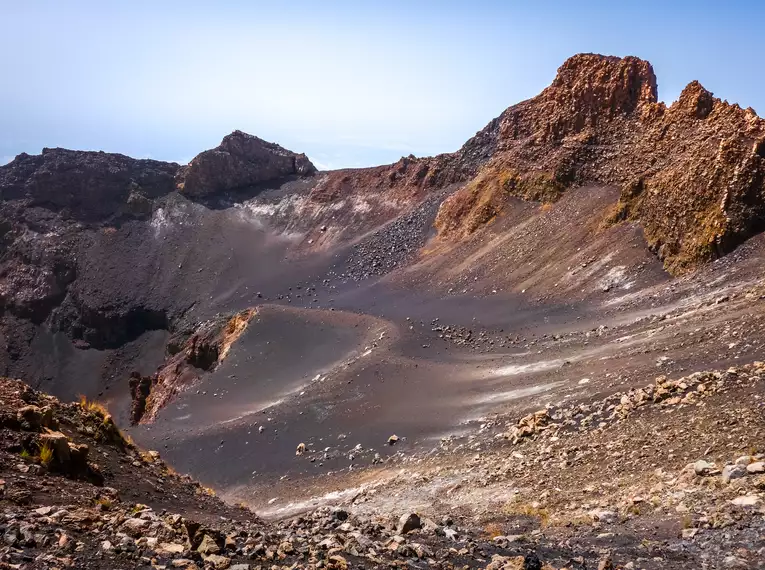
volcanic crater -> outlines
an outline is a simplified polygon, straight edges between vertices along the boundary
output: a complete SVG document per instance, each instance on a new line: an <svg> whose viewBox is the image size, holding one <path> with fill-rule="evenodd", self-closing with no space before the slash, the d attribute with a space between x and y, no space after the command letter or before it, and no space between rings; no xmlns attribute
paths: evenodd
<svg viewBox="0 0 765 570"><path fill-rule="evenodd" d="M338 504L361 516L397 516L411 510L434 518L456 516L485 539L523 535L525 547L548 553L552 564L602 559L603 548L634 568L686 568L693 562L733 557L753 564L764 545L762 515L735 511L724 526L710 521L712 507L675 498L684 466L702 459L720 464L765 453L761 359L765 342L765 237L765 123L753 110L720 100L695 81L669 106L660 102L653 67L639 58L580 54L563 63L549 88L503 112L455 152L428 158L406 157L389 166L321 172L306 157L237 130L184 166L99 152L46 149L39 155L21 155L0 169L0 361L3 376L17 378L64 401L99 400L139 446L158 451L167 463L211 487L228 503L243 503L266 519L279 520ZM698 473L689 479L711 503L735 498L727 486L715 496ZM751 478L736 491L760 505L763 480ZM644 402L633 395L655 382ZM693 542L689 527L710 539Z"/></svg>

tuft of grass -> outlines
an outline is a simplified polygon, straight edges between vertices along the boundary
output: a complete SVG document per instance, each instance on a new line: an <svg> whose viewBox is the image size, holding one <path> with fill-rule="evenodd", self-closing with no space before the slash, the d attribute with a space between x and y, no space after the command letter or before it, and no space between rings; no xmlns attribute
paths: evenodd
<svg viewBox="0 0 765 570"><path fill-rule="evenodd" d="M90 400L84 395L80 395L79 400L80 406L85 410L89 412L94 413L104 418L110 414L104 405L94 400Z"/></svg>
<svg viewBox="0 0 765 570"><path fill-rule="evenodd" d="M517 505L511 504L507 504L503 510L508 516L524 516L536 518L538 519L541 527L546 527L550 522L550 514L548 510L544 508L535 506L528 504L521 504Z"/></svg>
<svg viewBox="0 0 765 570"><path fill-rule="evenodd" d="M112 500L107 497L100 497L95 501L97 505L99 505L105 510L109 510L113 507L113 503Z"/></svg>
<svg viewBox="0 0 765 570"><path fill-rule="evenodd" d="M54 451L52 447L46 442L40 450L40 454L39 455L42 465L48 467L53 460L54 456Z"/></svg>
<svg viewBox="0 0 765 570"><path fill-rule="evenodd" d="M20 453L20 457L24 460L29 461L33 460L34 458L33 454L28 451L27 449L23 449Z"/></svg>
<svg viewBox="0 0 765 570"><path fill-rule="evenodd" d="M500 524L495 522L491 522L486 524L484 528L484 532L492 539L498 536L501 536L505 534Z"/></svg>
<svg viewBox="0 0 765 570"><path fill-rule="evenodd" d="M120 430L119 433L122 438L123 441L128 448L134 449L137 447L131 435L130 434L126 434Z"/></svg>

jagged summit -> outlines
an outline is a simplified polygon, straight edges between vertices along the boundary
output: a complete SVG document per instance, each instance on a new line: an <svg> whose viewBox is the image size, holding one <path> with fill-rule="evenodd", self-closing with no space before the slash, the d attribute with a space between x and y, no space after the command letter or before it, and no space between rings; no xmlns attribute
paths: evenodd
<svg viewBox="0 0 765 570"><path fill-rule="evenodd" d="M624 187L623 195L612 220L630 219L641 224L651 247L672 271L684 271L730 251L740 242L760 230L765 208L763 145L765 140L765 122L752 111L718 100L695 80L684 89L678 101L668 108L657 100L656 78L649 63L633 57L617 58L588 54L575 56L562 65L552 85L530 100L512 106L459 150L460 160L473 159L475 176L465 187L444 202L436 222L442 236L462 238L503 212L508 195L548 202L557 200L566 189L590 184Z"/></svg>
<svg viewBox="0 0 765 570"><path fill-rule="evenodd" d="M560 68L552 84L541 93L539 97L556 108L559 113L569 115L567 123L580 130L583 126L593 126L599 118L609 117L619 114L629 114L644 105L658 102L658 97L656 76L650 63L635 57L622 58L592 54L579 54L568 59Z"/></svg>

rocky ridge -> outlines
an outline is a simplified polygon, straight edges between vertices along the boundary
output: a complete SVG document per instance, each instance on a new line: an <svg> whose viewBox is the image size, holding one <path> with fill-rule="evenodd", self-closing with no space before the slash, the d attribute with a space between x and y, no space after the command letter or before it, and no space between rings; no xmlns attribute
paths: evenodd
<svg viewBox="0 0 765 570"><path fill-rule="evenodd" d="M1 367L7 371L28 352L28 346L40 327L65 334L81 348L109 349L121 346L150 330L170 330L192 301L180 301L183 307L147 300L140 287L127 285L123 276L117 291L101 282L104 258L112 260L125 253L106 252L124 239L124 231L137 236L168 201L210 199L247 188L257 192L259 184L280 184L287 178L310 177L316 170L305 156L237 130L225 138L218 148L201 153L187 166L151 160L138 160L119 154L61 149L44 149L40 155L21 154L0 170L0 328L5 346Z"/></svg>
<svg viewBox="0 0 765 570"><path fill-rule="evenodd" d="M467 236L502 213L509 195L545 202L554 201L568 188L589 184L613 185L622 188L622 197L608 223L627 219L640 221L650 246L673 272L683 271L726 253L761 228L765 164L765 122L753 111L715 98L695 80L684 89L678 101L668 107L657 100L657 80L649 63L633 57L618 58L586 54L571 57L559 70L555 81L538 96L509 108L464 146L460 153L487 159L475 178L445 201L436 221L441 236L456 238Z"/></svg>

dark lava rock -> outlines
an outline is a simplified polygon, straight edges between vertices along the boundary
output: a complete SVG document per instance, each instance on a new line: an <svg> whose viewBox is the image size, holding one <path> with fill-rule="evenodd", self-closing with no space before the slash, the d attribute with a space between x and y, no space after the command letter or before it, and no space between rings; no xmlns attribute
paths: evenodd
<svg viewBox="0 0 765 570"><path fill-rule="evenodd" d="M0 168L0 197L4 200L23 200L26 207L42 207L61 213L66 217L90 222L121 214L132 215L134 210L147 200L164 195L174 190L174 178L179 168L179 164L135 159L123 155L102 152L76 151L58 148L50 149L44 148L41 155L20 154L10 163Z"/></svg>
<svg viewBox="0 0 765 570"><path fill-rule="evenodd" d="M184 194L191 197L204 197L215 193L243 188L272 180L294 175L302 176L314 174L317 170L305 154L298 154L288 150L275 143L271 143L238 130L225 137L218 147L199 154L185 167L180 170L177 179L178 189Z"/></svg>
<svg viewBox="0 0 765 570"><path fill-rule="evenodd" d="M399 520L397 528L397 532L402 535L407 533L413 530L418 529L422 527L421 518L415 513L409 513L407 514L403 514Z"/></svg>

